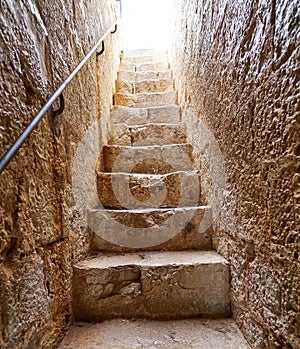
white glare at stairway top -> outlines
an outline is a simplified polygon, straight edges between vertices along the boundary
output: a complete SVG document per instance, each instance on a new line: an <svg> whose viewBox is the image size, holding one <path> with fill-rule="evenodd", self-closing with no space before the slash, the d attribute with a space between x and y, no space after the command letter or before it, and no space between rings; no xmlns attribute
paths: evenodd
<svg viewBox="0 0 300 349"><path fill-rule="evenodd" d="M170 48L173 20L173 6L174 0L122 0L122 16L123 50L150 49L159 49L161 50Z"/></svg>

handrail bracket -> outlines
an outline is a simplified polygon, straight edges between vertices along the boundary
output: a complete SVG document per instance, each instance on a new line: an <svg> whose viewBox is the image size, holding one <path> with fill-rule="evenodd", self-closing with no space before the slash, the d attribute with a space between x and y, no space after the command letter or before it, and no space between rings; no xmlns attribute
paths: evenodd
<svg viewBox="0 0 300 349"><path fill-rule="evenodd" d="M61 93L59 97L59 104L60 102L59 108L55 110L53 105L53 103L51 107L52 111L52 115L55 117L59 115L64 111L65 105L63 93Z"/></svg>
<svg viewBox="0 0 300 349"><path fill-rule="evenodd" d="M112 34L116 33L117 29L117 24L115 24L115 28L112 32L111 30L111 34Z"/></svg>
<svg viewBox="0 0 300 349"><path fill-rule="evenodd" d="M96 55L97 57L104 53L105 49L104 39L101 43L101 50L96 53Z"/></svg>

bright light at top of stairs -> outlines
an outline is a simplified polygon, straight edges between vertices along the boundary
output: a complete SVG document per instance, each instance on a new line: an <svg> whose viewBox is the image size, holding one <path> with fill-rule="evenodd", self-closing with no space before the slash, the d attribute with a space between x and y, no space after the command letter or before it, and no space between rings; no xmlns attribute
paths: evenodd
<svg viewBox="0 0 300 349"><path fill-rule="evenodd" d="M168 49L170 45L171 40L173 17L173 6L174 0L122 0L122 11L123 33L123 50L148 49Z"/></svg>

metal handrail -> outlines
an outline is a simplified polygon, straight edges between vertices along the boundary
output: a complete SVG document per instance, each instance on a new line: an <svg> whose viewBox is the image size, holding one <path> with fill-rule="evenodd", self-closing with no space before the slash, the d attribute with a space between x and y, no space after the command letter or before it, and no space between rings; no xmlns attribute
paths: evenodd
<svg viewBox="0 0 300 349"><path fill-rule="evenodd" d="M14 156L19 149L32 132L36 126L57 99L60 98L60 101L63 101L62 93L82 67L97 49L101 43L104 48L104 41L107 36L111 33L115 33L117 29L117 20L105 33L98 41L68 77L64 81L61 85L52 95L46 103L29 124L4 155L0 161L0 174L2 173L10 161ZM103 50L100 54L104 52ZM58 115L56 111L56 115Z"/></svg>

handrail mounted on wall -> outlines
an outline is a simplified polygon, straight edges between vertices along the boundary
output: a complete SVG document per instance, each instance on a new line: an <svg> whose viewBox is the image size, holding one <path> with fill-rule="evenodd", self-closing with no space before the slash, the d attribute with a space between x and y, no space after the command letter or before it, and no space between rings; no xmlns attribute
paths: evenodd
<svg viewBox="0 0 300 349"><path fill-rule="evenodd" d="M36 126L46 113L52 106L55 101L59 98L60 102L60 106L57 110L53 110L53 115L56 116L60 114L63 110L64 106L64 100L62 92L66 88L83 66L93 54L101 44L103 49L97 53L97 56L104 52L104 41L107 36L111 33L112 34L117 31L117 22L115 22L105 33L88 53L84 58L73 71L64 81L61 85L53 94L42 108L36 115L33 119L0 160L0 174L2 173L10 161L14 156L22 145L32 132Z"/></svg>

